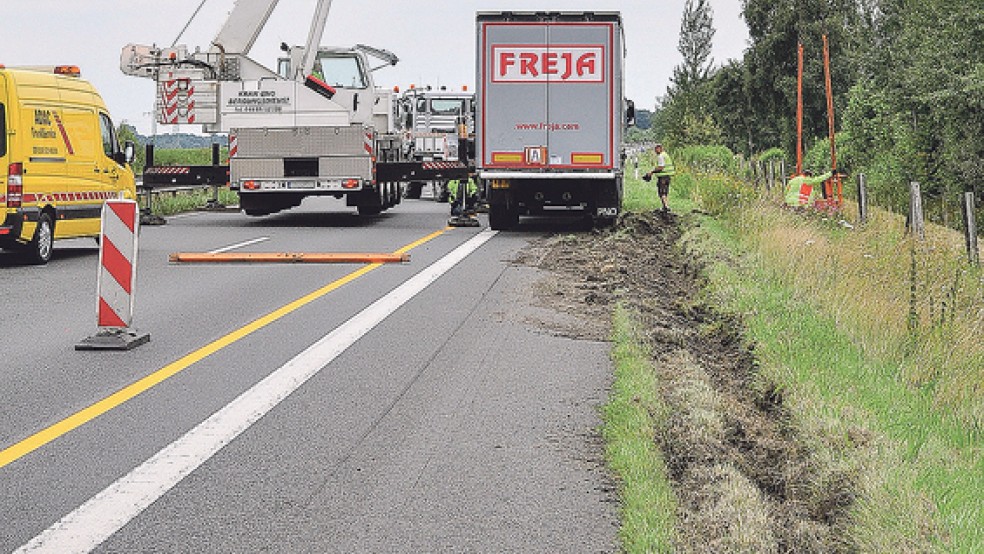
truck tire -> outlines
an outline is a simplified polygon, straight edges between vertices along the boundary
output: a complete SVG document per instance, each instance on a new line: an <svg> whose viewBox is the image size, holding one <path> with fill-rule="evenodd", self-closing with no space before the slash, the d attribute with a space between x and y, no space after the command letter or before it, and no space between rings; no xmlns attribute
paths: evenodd
<svg viewBox="0 0 984 554"><path fill-rule="evenodd" d="M519 220L519 213L516 208L512 208L504 204L490 204L488 213L489 217L490 227L494 230L507 230L517 225Z"/></svg>
<svg viewBox="0 0 984 554"><path fill-rule="evenodd" d="M54 235L53 229L54 225L51 215L44 211L39 217L35 231L31 241L28 244L25 253L28 262L37 265L44 265L52 258Z"/></svg>

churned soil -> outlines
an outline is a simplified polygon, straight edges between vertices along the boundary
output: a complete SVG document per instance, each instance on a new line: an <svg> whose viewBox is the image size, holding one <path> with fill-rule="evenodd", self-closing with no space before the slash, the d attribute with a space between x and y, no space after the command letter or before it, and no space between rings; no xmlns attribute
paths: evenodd
<svg viewBox="0 0 984 554"><path fill-rule="evenodd" d="M654 414L657 430L653 440L662 450L678 501L676 551L687 552L852 552L847 536L848 512L854 498L852 478L818 461L792 427L781 393L758 374L754 348L744 337L741 322L704 302L703 263L689 253L683 241L679 215L656 213L628 214L609 230L549 235L534 241L516 262L548 270L537 286L537 302L567 315L547 325L551 332L588 340L609 340L612 312L618 301L631 310L653 353L653 369L657 374L666 413Z"/></svg>

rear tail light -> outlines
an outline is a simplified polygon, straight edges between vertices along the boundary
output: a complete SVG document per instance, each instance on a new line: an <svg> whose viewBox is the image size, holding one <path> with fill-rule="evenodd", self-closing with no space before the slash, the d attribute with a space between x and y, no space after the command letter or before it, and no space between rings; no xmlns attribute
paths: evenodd
<svg viewBox="0 0 984 554"><path fill-rule="evenodd" d="M342 186L347 189L353 189L358 188L359 184L359 180L355 179L350 179L343 181Z"/></svg>
<svg viewBox="0 0 984 554"><path fill-rule="evenodd" d="M7 207L16 208L21 207L23 198L23 183L22 179L23 167L22 163L9 163L8 172L7 197Z"/></svg>
<svg viewBox="0 0 984 554"><path fill-rule="evenodd" d="M242 188L246 190L260 190L260 183L251 180L247 180L242 183Z"/></svg>

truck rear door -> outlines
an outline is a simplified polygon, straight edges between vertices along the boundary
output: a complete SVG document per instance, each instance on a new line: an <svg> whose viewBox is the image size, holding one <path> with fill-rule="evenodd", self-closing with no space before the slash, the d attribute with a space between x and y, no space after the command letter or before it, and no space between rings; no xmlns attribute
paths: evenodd
<svg viewBox="0 0 984 554"><path fill-rule="evenodd" d="M537 67L538 56L548 48L548 26L542 23L509 21L480 21L479 36L480 45L481 103L478 113L481 122L480 151L478 155L483 168L545 168L548 146L548 83Z"/></svg>
<svg viewBox="0 0 984 554"><path fill-rule="evenodd" d="M480 159L483 168L515 168L564 170L613 168L614 160L614 82L612 76L617 54L613 50L616 22L561 19L546 21L501 21L480 19L480 91L479 116L481 120Z"/></svg>
<svg viewBox="0 0 984 554"><path fill-rule="evenodd" d="M577 169L609 169L613 167L613 146L614 122L612 110L614 93L612 76L613 58L612 46L614 33L614 24L602 22L559 21L549 25L548 46L542 68L548 79L548 159L550 168Z"/></svg>

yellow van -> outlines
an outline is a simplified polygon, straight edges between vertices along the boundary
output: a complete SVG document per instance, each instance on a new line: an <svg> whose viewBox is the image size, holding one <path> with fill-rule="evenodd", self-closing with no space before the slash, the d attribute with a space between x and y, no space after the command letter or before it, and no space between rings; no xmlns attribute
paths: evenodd
<svg viewBox="0 0 984 554"><path fill-rule="evenodd" d="M135 180L131 167L134 147L130 141L121 150L114 126L102 98L91 84L79 78L79 69L74 66L59 66L51 68L7 68L0 64L0 248L23 251L31 262L44 265L51 257L55 239L99 236L101 208L107 199L123 198L136 199Z"/></svg>

